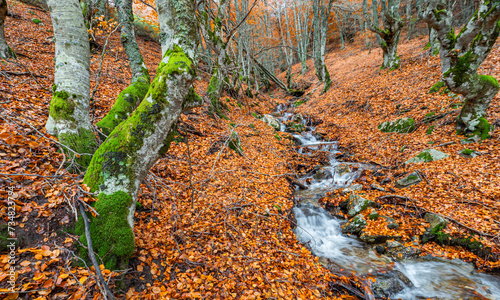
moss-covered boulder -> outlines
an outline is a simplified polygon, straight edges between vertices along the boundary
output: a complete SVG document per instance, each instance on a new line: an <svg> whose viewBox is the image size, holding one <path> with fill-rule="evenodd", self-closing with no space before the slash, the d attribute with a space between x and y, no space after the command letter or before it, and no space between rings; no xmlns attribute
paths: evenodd
<svg viewBox="0 0 500 300"><path fill-rule="evenodd" d="M458 152L459 156L466 158L473 158L478 156L482 154L481 153L477 151L469 149L463 149Z"/></svg>
<svg viewBox="0 0 500 300"><path fill-rule="evenodd" d="M441 235L446 235L441 231L447 226L448 222L446 219L439 215L434 213L428 212L427 212L424 217L425 219L430 225L424 233L422 237L422 242L425 243L436 238L439 239Z"/></svg>
<svg viewBox="0 0 500 300"><path fill-rule="evenodd" d="M397 187L401 188L408 187L408 186L420 183L422 180L420 176L417 172L412 172L412 173L408 175L401 179L397 180L396 185Z"/></svg>
<svg viewBox="0 0 500 300"><path fill-rule="evenodd" d="M383 132L392 132L405 133L409 133L415 130L416 126L415 125L415 120L411 118L407 117L403 118L391 121L387 121L382 123L377 128Z"/></svg>
<svg viewBox="0 0 500 300"><path fill-rule="evenodd" d="M342 227L342 233L358 234L366 227L367 223L363 215L359 214L358 214Z"/></svg>
<svg viewBox="0 0 500 300"><path fill-rule="evenodd" d="M353 192L354 191L361 191L363 188L364 187L360 184L352 184L352 185L346 188L341 191L341 194L346 195Z"/></svg>
<svg viewBox="0 0 500 300"><path fill-rule="evenodd" d="M405 164L416 163L426 162L430 162L440 160L448 157L449 155L443 152L433 149L426 149L420 153L416 156L406 161Z"/></svg>
<svg viewBox="0 0 500 300"><path fill-rule="evenodd" d="M300 133L306 130L305 126L301 123L298 123L291 121L286 124L286 130L289 132L296 133Z"/></svg>
<svg viewBox="0 0 500 300"><path fill-rule="evenodd" d="M272 116L268 114L265 114L261 119L262 121L274 129L278 131L280 130L281 126L278 120Z"/></svg>
<svg viewBox="0 0 500 300"><path fill-rule="evenodd" d="M351 217L352 217L363 211L369 207L376 207L376 203L370 200L366 199L354 194L351 194L351 195L347 201L347 214Z"/></svg>

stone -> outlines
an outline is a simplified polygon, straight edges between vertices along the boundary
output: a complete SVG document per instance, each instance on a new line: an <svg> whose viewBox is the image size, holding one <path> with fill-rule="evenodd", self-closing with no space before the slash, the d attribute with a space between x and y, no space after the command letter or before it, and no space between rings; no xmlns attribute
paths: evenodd
<svg viewBox="0 0 500 300"><path fill-rule="evenodd" d="M408 287L414 287L410 279L406 277L403 273L397 270L390 270L392 271L378 273L375 277L375 282L372 283L371 288L376 298L389 298L390 296L394 295Z"/></svg>
<svg viewBox="0 0 500 300"><path fill-rule="evenodd" d="M344 164L339 164L341 165L337 165L335 169L337 174L340 176L342 176L348 173L351 173L352 171L349 166L350 165Z"/></svg>
<svg viewBox="0 0 500 300"><path fill-rule="evenodd" d="M424 217L425 219L430 225L426 230L422 236L422 242L425 243L437 237L438 234L447 226L448 222L447 220L439 215L429 212L427 212Z"/></svg>
<svg viewBox="0 0 500 300"><path fill-rule="evenodd" d="M363 188L364 187L360 184L354 184L350 186L349 187L342 190L341 194L345 195L350 193L354 191L361 191Z"/></svg>
<svg viewBox="0 0 500 300"><path fill-rule="evenodd" d="M384 248L385 249L387 254L397 259L403 259L414 258L418 257L421 253L422 252L418 244L414 242L412 246L405 247L404 245L397 241L387 241Z"/></svg>
<svg viewBox="0 0 500 300"><path fill-rule="evenodd" d="M397 239L401 238L399 237L384 235L376 235L378 234L371 235L364 233L360 236L360 238L361 240L367 243L383 243L390 239L399 238Z"/></svg>
<svg viewBox="0 0 500 300"><path fill-rule="evenodd" d="M315 173L314 178L314 179L318 180L322 180L332 178L333 176L331 169L328 167L322 167Z"/></svg>
<svg viewBox="0 0 500 300"><path fill-rule="evenodd" d="M363 215L359 214L358 214L342 227L342 233L358 234L366 227L367 223Z"/></svg>
<svg viewBox="0 0 500 300"><path fill-rule="evenodd" d="M440 160L448 157L449 155L443 152L433 149L426 149L420 153L416 156L406 161L405 164L416 163L426 162L430 162Z"/></svg>
<svg viewBox="0 0 500 300"><path fill-rule="evenodd" d="M475 143L481 140L481 139L478 135L474 135L474 136L463 139L459 142L462 144L468 144Z"/></svg>
<svg viewBox="0 0 500 300"><path fill-rule="evenodd" d="M292 121L286 124L286 131L294 133L300 133L306 130L305 126L301 123L296 123Z"/></svg>
<svg viewBox="0 0 500 300"><path fill-rule="evenodd" d="M292 122L297 123L302 123L304 119L302 115L302 114L299 113L295 115L292 118Z"/></svg>
<svg viewBox="0 0 500 300"><path fill-rule="evenodd" d="M375 209L371 208L368 209L372 209L371 210L368 215L368 218L371 220L375 220L379 218L379 214L378 213Z"/></svg>
<svg viewBox="0 0 500 300"><path fill-rule="evenodd" d="M260 119L274 129L278 131L280 130L281 126L278 120L272 116L268 114L266 114Z"/></svg>
<svg viewBox="0 0 500 300"><path fill-rule="evenodd" d="M395 222L392 222L388 224L387 227L389 229L395 229L399 228L399 224Z"/></svg>
<svg viewBox="0 0 500 300"><path fill-rule="evenodd" d="M458 152L459 156L466 158L472 158L476 157L480 155L482 155L482 153L474 150L468 149L464 149Z"/></svg>
<svg viewBox="0 0 500 300"><path fill-rule="evenodd" d="M369 207L376 207L376 203L370 200L366 199L352 193L348 200L347 207L347 214L351 217L355 216L356 215Z"/></svg>
<svg viewBox="0 0 500 300"><path fill-rule="evenodd" d="M424 217L424 218L430 225L429 229L432 230L437 227L439 227L442 229L443 229L447 226L448 222L447 220L439 215L429 212L427 212Z"/></svg>
<svg viewBox="0 0 500 300"><path fill-rule="evenodd" d="M409 133L415 130L416 126L415 125L415 120L411 118L407 117L403 118L391 121L387 121L382 123L377 128L383 132L392 132L405 133Z"/></svg>
<svg viewBox="0 0 500 300"><path fill-rule="evenodd" d="M400 188L404 188L409 186L412 185L420 183L422 180L420 176L417 172L412 172L412 173L403 178L396 181L396 187Z"/></svg>

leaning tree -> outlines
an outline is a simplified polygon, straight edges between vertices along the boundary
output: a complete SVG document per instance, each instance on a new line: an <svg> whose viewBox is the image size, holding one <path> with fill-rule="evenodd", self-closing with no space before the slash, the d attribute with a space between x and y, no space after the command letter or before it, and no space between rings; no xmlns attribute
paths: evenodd
<svg viewBox="0 0 500 300"><path fill-rule="evenodd" d="M478 69L492 49L500 32L500 0L481 0L479 7L472 16L467 24L466 23L456 35L453 23L452 2L445 0L425 0L423 10L423 18L435 31L440 44L440 52L442 75L442 79L451 91L464 96L465 102L456 123L458 131L465 134L479 135L482 139L487 138L491 126L485 118L488 107L500 88L498 81L491 76L477 74Z"/></svg>
<svg viewBox="0 0 500 300"><path fill-rule="evenodd" d="M367 6L367 0L363 0L363 13L369 29L379 37L377 39L383 52L383 62L381 69L398 69L400 64L400 59L397 53L397 48L399 43L401 31L404 24L399 12L401 0L380 0L380 12L382 20L382 27L379 26L378 17L378 4L376 0L372 0L373 15L373 19L369 16Z"/></svg>
<svg viewBox="0 0 500 300"><path fill-rule="evenodd" d="M107 267L112 269L126 266L135 246L133 229L136 200L141 183L154 163L169 149L170 142L173 138L173 129L183 111L201 105L201 98L195 94L192 86L196 73L196 56L198 44L194 0L158 0L159 10L159 19L169 27L161 27L165 50L154 80L149 86L147 93L133 113L110 132L108 137L98 148L93 155L83 181L97 198L94 208L98 215L91 216L90 233L94 248ZM82 12L77 0L49 0L56 39L56 63L54 96L51 103L49 122L59 135L71 133L72 149L76 151L73 144L94 143L95 139L88 116L88 103L89 43ZM77 225L77 233L84 233L83 222ZM83 234L81 240L84 245L88 242ZM86 129L85 134L77 134L81 128ZM78 58L72 57L71 52L78 54ZM85 254L86 250L83 246L80 250ZM62 139L63 145L69 141ZM75 87L80 82L79 90Z"/></svg>

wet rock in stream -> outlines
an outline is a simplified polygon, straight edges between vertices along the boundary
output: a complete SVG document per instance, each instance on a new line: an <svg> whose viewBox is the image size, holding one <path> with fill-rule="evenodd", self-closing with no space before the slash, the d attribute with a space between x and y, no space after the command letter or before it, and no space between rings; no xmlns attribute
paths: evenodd
<svg viewBox="0 0 500 300"><path fill-rule="evenodd" d="M393 295L398 293L408 287L413 287L413 282L401 272L397 270L393 270L386 273L380 273L376 275L376 280L371 286L371 288L376 297L385 297L387 298Z"/></svg>
<svg viewBox="0 0 500 300"><path fill-rule="evenodd" d="M352 193L347 202L345 207L348 215L352 217L368 208L369 207L376 207L377 205L376 203L370 200L364 198L360 196L353 194Z"/></svg>

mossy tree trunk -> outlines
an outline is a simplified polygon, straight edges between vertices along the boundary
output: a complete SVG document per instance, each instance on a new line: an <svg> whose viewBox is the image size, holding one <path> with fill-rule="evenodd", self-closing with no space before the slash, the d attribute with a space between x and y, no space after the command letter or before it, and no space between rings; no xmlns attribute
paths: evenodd
<svg viewBox="0 0 500 300"><path fill-rule="evenodd" d="M6 0L0 0L0 59L11 58L15 58L16 56L14 52L8 45L5 38L5 22L8 11L7 4Z"/></svg>
<svg viewBox="0 0 500 300"><path fill-rule="evenodd" d="M48 4L51 14L55 39L55 70L53 90L53 95L50 105L49 116L45 127L50 134L57 136L60 142L74 151L63 150L73 158L75 152L81 155L76 157L76 162L83 166L87 166L97 146L97 141L93 131L89 115L90 61L90 53L88 35L80 5L78 0L49 0Z"/></svg>
<svg viewBox="0 0 500 300"><path fill-rule="evenodd" d="M322 93L325 93L331 87L331 79L325 63L326 49L326 44L328 25L328 21L333 0L314 0L313 5L313 46L314 53L313 57L317 78L325 83Z"/></svg>
<svg viewBox="0 0 500 300"><path fill-rule="evenodd" d="M212 13L209 3L205 3L205 7L200 8L200 18L201 24L200 28L205 42L215 55L215 66L206 92L211 104L211 113L216 113L219 117L226 118L222 111L224 105L221 103L220 99L223 89L229 87L229 74L228 69L231 62L226 50L228 46L229 41L225 38L223 30L223 22L226 17L226 8L229 0L221 1L216 14Z"/></svg>
<svg viewBox="0 0 500 300"><path fill-rule="evenodd" d="M428 25L436 31L440 46L440 53L442 74L442 79L451 91L465 96L465 103L457 120L457 128L461 133L478 135L483 139L488 137L490 126L485 118L487 110L493 98L500 89L498 81L493 76L478 75L478 69L493 47L500 33L500 1L481 1L478 9L456 36L453 26L453 18L452 9L449 2L445 0L424 0L423 18Z"/></svg>
<svg viewBox="0 0 500 300"><path fill-rule="evenodd" d="M193 93L192 84L195 78L196 66L197 32L194 0L159 1L164 1L168 10L160 10L159 18L164 20L173 33L165 43L169 45L157 70L157 74L144 99L130 117L116 127L95 153L83 181L98 195L95 208L99 216L93 217L90 231L96 251L104 261L106 267L113 269L126 267L135 246L133 229L136 200L141 183L154 163L167 151L173 136L172 130L184 110L200 105L200 98ZM85 236L81 240L85 244Z"/></svg>
<svg viewBox="0 0 500 300"><path fill-rule="evenodd" d="M380 3L381 10L380 10L382 21L382 27L379 26L378 19L374 22L369 16L367 6L367 0L363 0L363 11L364 17L368 23L369 29L380 37L379 43L383 53L383 63L380 69L391 69L393 70L399 68L400 64L400 59L397 53L397 48L399 43L401 31L404 24L399 12L401 0L381 0ZM377 1L372 1L372 6L377 5ZM375 13L376 8L372 7Z"/></svg>
<svg viewBox="0 0 500 300"><path fill-rule="evenodd" d="M429 47L430 54L431 56L435 56L439 54L440 45L437 36L437 34L436 30L431 27L429 27L429 43L430 49Z"/></svg>
<svg viewBox="0 0 500 300"><path fill-rule="evenodd" d="M133 22L134 18L132 8L132 0L117 0L116 5L120 24L122 25L120 38L126 53L132 73L132 81L130 85L119 94L112 108L108 113L97 125L105 135L109 135L116 126L129 117L143 99L148 91L150 83L150 76L141 54L136 40Z"/></svg>

